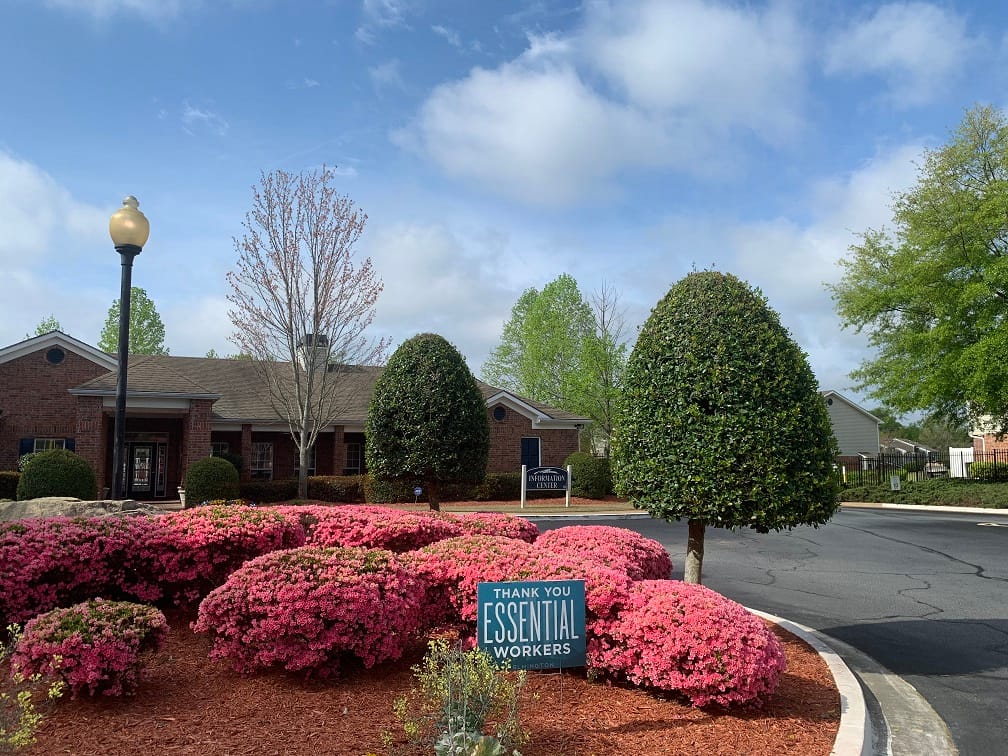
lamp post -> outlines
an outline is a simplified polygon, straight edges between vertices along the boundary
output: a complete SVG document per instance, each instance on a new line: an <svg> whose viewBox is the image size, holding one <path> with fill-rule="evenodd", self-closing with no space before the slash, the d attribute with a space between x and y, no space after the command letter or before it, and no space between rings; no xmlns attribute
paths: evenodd
<svg viewBox="0 0 1008 756"><path fill-rule="evenodd" d="M109 222L109 233L122 262L118 350L118 376L117 380L113 459L113 498L122 500L125 496L124 477L125 453L125 422L131 293L131 277L133 260L141 251L149 236L149 222L138 208L138 200L133 196L127 196L123 201L123 206L112 215Z"/></svg>

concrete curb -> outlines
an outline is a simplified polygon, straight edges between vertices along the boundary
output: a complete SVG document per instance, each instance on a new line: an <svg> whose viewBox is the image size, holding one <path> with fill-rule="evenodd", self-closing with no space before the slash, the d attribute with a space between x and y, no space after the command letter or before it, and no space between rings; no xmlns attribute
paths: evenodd
<svg viewBox="0 0 1008 756"><path fill-rule="evenodd" d="M871 724L860 683L841 656L828 645L816 631L783 618L750 608L749 611L777 625L805 641L815 649L827 664L839 691L841 702L841 718L838 732L830 756L859 756L871 752Z"/></svg>
<svg viewBox="0 0 1008 756"><path fill-rule="evenodd" d="M999 509L979 507L960 507L932 505L921 505L886 503L858 502L842 502L840 507L856 509L884 509L933 512L972 514L1008 515L1008 509Z"/></svg>

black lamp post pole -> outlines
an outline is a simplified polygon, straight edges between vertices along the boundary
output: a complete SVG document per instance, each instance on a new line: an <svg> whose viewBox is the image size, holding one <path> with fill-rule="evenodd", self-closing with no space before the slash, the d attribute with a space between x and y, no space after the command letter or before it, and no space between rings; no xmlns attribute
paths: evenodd
<svg viewBox="0 0 1008 756"><path fill-rule="evenodd" d="M120 256L122 265L118 349L118 375L117 380L113 459L113 499L125 499L124 473L125 463L125 421L127 382L131 293L131 277L133 260L141 251L141 247L129 244L122 244L115 247Z"/></svg>

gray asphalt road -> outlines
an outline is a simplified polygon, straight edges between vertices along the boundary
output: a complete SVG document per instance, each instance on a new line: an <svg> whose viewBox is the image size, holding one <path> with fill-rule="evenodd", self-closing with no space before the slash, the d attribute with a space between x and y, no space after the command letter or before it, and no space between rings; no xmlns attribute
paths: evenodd
<svg viewBox="0 0 1008 756"><path fill-rule="evenodd" d="M762 535L748 529L736 532L707 529L704 569L704 584L746 605L794 620L845 642L866 653L914 686L945 720L963 756L1008 754L1005 720L1008 707L1008 517L904 511L844 509L826 526ZM665 544L677 567L675 577L681 579L686 540L686 523L667 523L645 519L596 520L592 522L629 527ZM544 529L564 524L553 519L539 522Z"/></svg>

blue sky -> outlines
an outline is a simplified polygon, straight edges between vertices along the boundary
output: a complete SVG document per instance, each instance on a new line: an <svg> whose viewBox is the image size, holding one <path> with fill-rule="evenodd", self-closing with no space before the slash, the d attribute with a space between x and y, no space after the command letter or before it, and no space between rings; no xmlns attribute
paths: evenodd
<svg viewBox="0 0 1008 756"><path fill-rule="evenodd" d="M458 346L477 375L520 293L569 271L587 297L604 283L621 294L630 339L669 286L695 267L729 271L760 287L806 353L823 388L848 390L848 374L866 354L865 336L842 331L824 283L838 280L837 262L862 231L889 223L891 194L912 186L924 150L942 145L966 109L979 102L1004 107L1008 70L1008 13L1000 3L712 2L696 0L593 2L498 2L390 0L0 0L0 345L19 341L51 312L70 334L93 345L119 288L119 260L107 235L107 220L126 194L135 194L152 225L151 238L134 266L134 285L145 288L161 312L171 354L230 353L225 274L236 262L234 243L261 171L336 166L342 190L370 215L357 252L371 257L385 284L373 329L397 343L420 331L437 331Z"/></svg>

